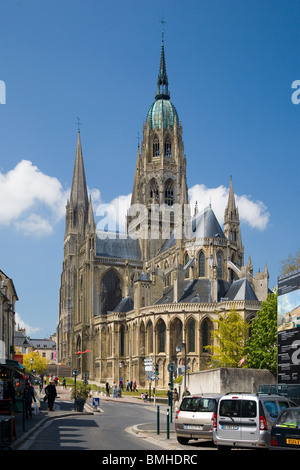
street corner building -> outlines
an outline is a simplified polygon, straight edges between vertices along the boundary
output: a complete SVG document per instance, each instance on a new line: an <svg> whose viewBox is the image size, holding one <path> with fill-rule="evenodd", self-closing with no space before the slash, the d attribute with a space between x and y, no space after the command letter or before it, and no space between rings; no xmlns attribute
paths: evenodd
<svg viewBox="0 0 300 470"><path fill-rule="evenodd" d="M71 193L66 208L63 267L61 276L58 336L59 362L69 365L81 374L88 371L89 379L101 383L135 380L139 386L146 386L144 359L150 357L158 364L159 376L157 387L167 387L169 380L168 364L173 363L179 368L184 359L183 350L186 356L187 365L192 372L205 369L210 358L208 347L211 343L211 333L219 311L228 312L234 307L249 324L257 313L268 294L268 269L254 275L250 257L245 265L238 208L235 201L232 179L229 174L230 188L222 229L210 204L202 211L189 207L182 125L176 108L171 101L165 60L164 39L162 38L160 61L155 99L148 111L143 127L142 143L138 145L131 203L126 218L126 234L97 231L91 200L88 196L84 166L80 130L78 136ZM84 355L76 353L90 351Z"/></svg>

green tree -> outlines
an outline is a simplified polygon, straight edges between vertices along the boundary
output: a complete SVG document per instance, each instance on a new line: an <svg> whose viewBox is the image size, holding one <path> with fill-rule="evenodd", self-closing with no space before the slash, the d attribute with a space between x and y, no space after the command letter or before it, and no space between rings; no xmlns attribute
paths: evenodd
<svg viewBox="0 0 300 470"><path fill-rule="evenodd" d="M217 324L217 329L213 330L212 337L215 340L212 346L207 349L212 349L212 354L210 364L215 365L217 364L222 367L238 367L245 354L244 350L249 328L249 324L245 321L237 311L233 308L227 313L220 313L218 319L213 321Z"/></svg>
<svg viewBox="0 0 300 470"><path fill-rule="evenodd" d="M277 366L277 293L271 293L266 300L262 304L261 309L252 323L252 332L250 337L247 342L245 351L247 355L247 365L249 368L262 369L267 369L276 374Z"/></svg>
<svg viewBox="0 0 300 470"><path fill-rule="evenodd" d="M33 371L31 370L35 370L35 375L40 375L44 373L46 371L47 367L47 360L41 356L40 356L38 352L31 352L23 355L23 364L28 374L29 373ZM33 363L31 365L31 359L33 359Z"/></svg>

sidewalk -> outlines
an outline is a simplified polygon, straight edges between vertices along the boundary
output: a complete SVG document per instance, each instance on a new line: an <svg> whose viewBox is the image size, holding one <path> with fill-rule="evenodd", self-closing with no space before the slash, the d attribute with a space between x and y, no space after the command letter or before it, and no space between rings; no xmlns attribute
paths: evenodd
<svg viewBox="0 0 300 470"><path fill-rule="evenodd" d="M37 415L32 414L32 419L27 419L23 420L23 413L15 413L16 439L6 448L16 450L20 445L46 422L50 419L73 416L74 415L78 416L79 412L74 411L74 404L71 398L70 389L64 389L59 385L57 390L58 396L55 402L55 407L53 411L47 411L47 403L43 403L43 392L42 397L40 410ZM159 434L157 434L157 423L142 423L126 429L126 432L134 434L141 439L146 439L163 448L169 450L182 450L176 439L173 417L173 423L169 423L169 439L167 435L167 405L158 404L160 412L160 419ZM86 403L84 411L79 413L82 415L97 413L101 413L101 402L106 401L114 401L120 403L134 403L152 410L157 416L157 407L152 403L144 403L138 397L125 396L114 398L112 396L108 397L101 395L97 395L100 399L100 406L98 410L94 409L93 404L93 399L89 398Z"/></svg>

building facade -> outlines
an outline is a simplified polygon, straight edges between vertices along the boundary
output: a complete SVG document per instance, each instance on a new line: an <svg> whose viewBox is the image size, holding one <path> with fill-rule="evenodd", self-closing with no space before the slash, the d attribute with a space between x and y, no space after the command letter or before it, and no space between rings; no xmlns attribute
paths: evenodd
<svg viewBox="0 0 300 470"><path fill-rule="evenodd" d="M143 139L138 148L131 203L126 219L127 234L98 231L94 219L92 202L88 195L84 167L80 131L78 135L71 194L66 207L66 220L63 264L61 277L58 340L59 361L83 372L88 372L90 379L100 383L135 380L140 387L146 384L144 359L150 356L159 367L158 387L166 387L169 381L168 364L175 363L175 369L186 361L191 371L204 370L210 357L207 347L211 344L211 332L219 312L234 308L250 323L268 294L268 273L266 265L263 272L254 274L250 257L245 265L238 209L236 205L231 177L228 201L224 216L224 228L221 227L210 205L201 212L189 206L182 124L175 106L171 103L165 58L164 41L162 41L160 62L155 99L149 109L143 128Z"/></svg>
<svg viewBox="0 0 300 470"><path fill-rule="evenodd" d="M17 293L13 281L4 272L0 271L0 360L7 361L14 361L14 342L15 320L15 303L18 299Z"/></svg>

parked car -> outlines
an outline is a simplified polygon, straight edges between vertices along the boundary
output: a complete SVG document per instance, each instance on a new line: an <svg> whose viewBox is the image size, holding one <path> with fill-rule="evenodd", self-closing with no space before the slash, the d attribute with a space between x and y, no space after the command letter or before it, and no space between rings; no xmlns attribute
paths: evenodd
<svg viewBox="0 0 300 470"><path fill-rule="evenodd" d="M270 437L272 426L282 410L291 407L296 407L295 403L285 397L279 395L232 393L224 395L219 401L217 412L214 418L213 435L213 439L219 450L227 450L233 447L258 448L270 448Z"/></svg>
<svg viewBox="0 0 300 470"><path fill-rule="evenodd" d="M175 421L175 428L177 440L180 444L187 444L190 439L212 439L213 422L213 418L216 411L218 402L222 395L223 394L195 394L184 397L176 414Z"/></svg>
<svg viewBox="0 0 300 470"><path fill-rule="evenodd" d="M271 430L271 437L270 441L271 445L270 450L300 450L300 407L296 407L294 408L288 408L281 412L281 413L274 424Z"/></svg>

